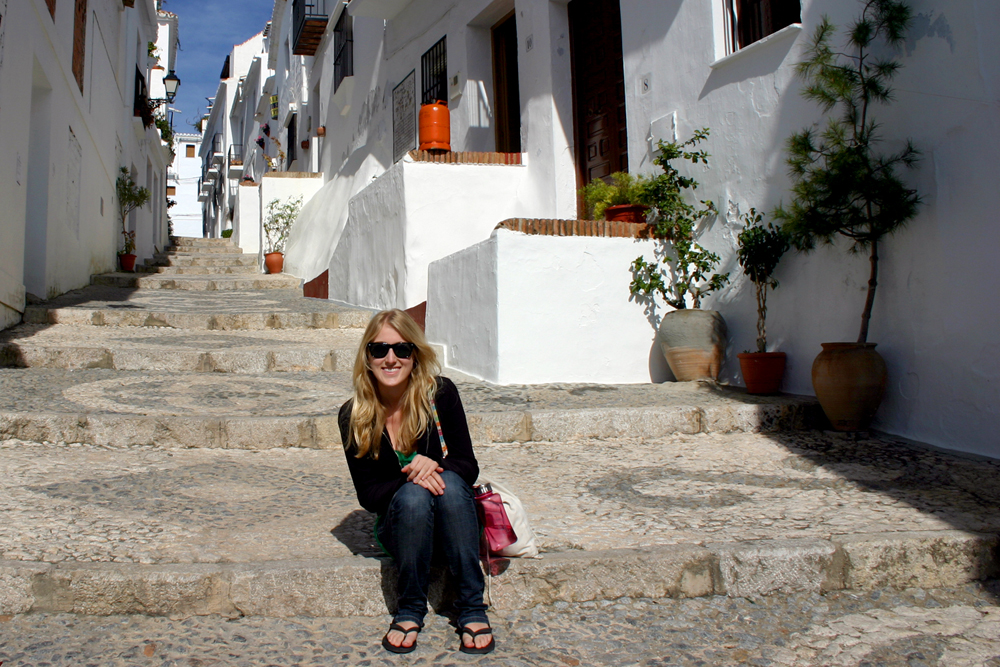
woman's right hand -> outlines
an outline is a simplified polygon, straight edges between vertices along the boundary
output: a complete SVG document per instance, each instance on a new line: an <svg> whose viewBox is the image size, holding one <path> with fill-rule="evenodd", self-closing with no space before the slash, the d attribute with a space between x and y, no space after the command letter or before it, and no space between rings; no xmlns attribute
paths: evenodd
<svg viewBox="0 0 1000 667"><path fill-rule="evenodd" d="M402 468L402 472L406 474L408 481L418 484L429 490L435 495L442 495L445 486L440 474L443 470L436 460L423 455L417 454L411 462Z"/></svg>

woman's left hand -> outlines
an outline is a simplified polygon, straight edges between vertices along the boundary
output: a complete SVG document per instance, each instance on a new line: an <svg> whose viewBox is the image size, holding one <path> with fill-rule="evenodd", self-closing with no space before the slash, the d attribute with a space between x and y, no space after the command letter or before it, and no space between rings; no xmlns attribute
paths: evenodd
<svg viewBox="0 0 1000 667"><path fill-rule="evenodd" d="M423 455L417 454L409 464L402 468L402 472L407 474L407 480L421 485L432 473L439 473L444 471L437 462L433 459Z"/></svg>

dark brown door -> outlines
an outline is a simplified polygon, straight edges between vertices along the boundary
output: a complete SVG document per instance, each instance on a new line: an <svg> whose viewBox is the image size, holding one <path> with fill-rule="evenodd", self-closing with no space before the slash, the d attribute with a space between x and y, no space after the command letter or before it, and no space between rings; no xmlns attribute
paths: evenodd
<svg viewBox="0 0 1000 667"><path fill-rule="evenodd" d="M602 178L616 171L628 171L626 120L620 9L618 0L573 0L568 5L571 30L571 42L574 88L576 151L579 184L582 186L597 178Z"/></svg>
<svg viewBox="0 0 1000 667"><path fill-rule="evenodd" d="M496 152L520 152L520 110L517 56L517 39L515 15L513 11L492 28L492 40L493 54L496 139Z"/></svg>

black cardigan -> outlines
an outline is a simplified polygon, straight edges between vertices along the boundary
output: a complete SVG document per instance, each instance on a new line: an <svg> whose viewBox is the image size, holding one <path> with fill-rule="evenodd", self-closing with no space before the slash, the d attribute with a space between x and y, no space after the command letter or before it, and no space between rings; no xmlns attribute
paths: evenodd
<svg viewBox="0 0 1000 667"><path fill-rule="evenodd" d="M449 378L437 377L438 387L435 400L439 417L449 452L447 458L443 458L440 440L432 417L422 433L417 439L415 452L438 461L443 469L455 472L471 486L478 479L479 467L474 454L465 414L456 386ZM362 458L357 458L350 427L350 419L353 403L351 398L340 409L338 419L342 442L345 446L345 453L360 504L367 510L379 514L385 513L394 494L408 479L402 471L387 431L383 429L378 460L368 455ZM351 446L346 445L350 440Z"/></svg>

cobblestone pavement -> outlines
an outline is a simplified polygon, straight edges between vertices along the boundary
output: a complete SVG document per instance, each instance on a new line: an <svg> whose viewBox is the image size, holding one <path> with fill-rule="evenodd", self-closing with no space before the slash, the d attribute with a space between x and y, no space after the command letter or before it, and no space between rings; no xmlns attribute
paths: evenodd
<svg viewBox="0 0 1000 667"><path fill-rule="evenodd" d="M229 620L214 616L173 620L162 617L99 617L41 614L0 617L0 659L5 667L108 667L144 665L187 667L287 667L303 665L477 665L574 667L579 665L710 666L743 665L814 667L997 667L1000 663L1000 582L939 589L877 590L861 594L847 591L760 598L630 599L544 606L520 611L492 612L498 650L484 657L457 653L458 639L445 616L431 615L412 655L392 656L377 645L389 618L243 618Z"/></svg>
<svg viewBox="0 0 1000 667"><path fill-rule="evenodd" d="M216 405L232 405L231 415L245 414L251 407L263 415L335 414L351 392L350 372L303 372L243 374L237 377L219 373L194 375L167 371L144 372L103 369L33 369L0 369L0 411L25 412L76 412L134 414L171 414L193 416ZM743 405L788 405L815 404L812 398L791 396L751 396L742 391L703 383L675 383L616 385L561 384L496 386L484 382L458 381L466 412L504 412L520 409L547 409L558 410L620 407L723 406L735 403ZM171 386L185 399L179 404L163 399Z"/></svg>
<svg viewBox="0 0 1000 667"><path fill-rule="evenodd" d="M951 530L993 533L1000 531L1000 477L997 464L911 447L889 437L849 439L816 431L775 434L696 434L658 438L480 445L477 449L484 475L509 484L525 504L544 550L549 552L792 538L833 538L846 535ZM268 561L379 554L371 538L373 516L359 509L341 450L274 449L263 451L137 447L122 449L83 445L56 445L7 440L0 445L0 558L7 560L164 563Z"/></svg>

